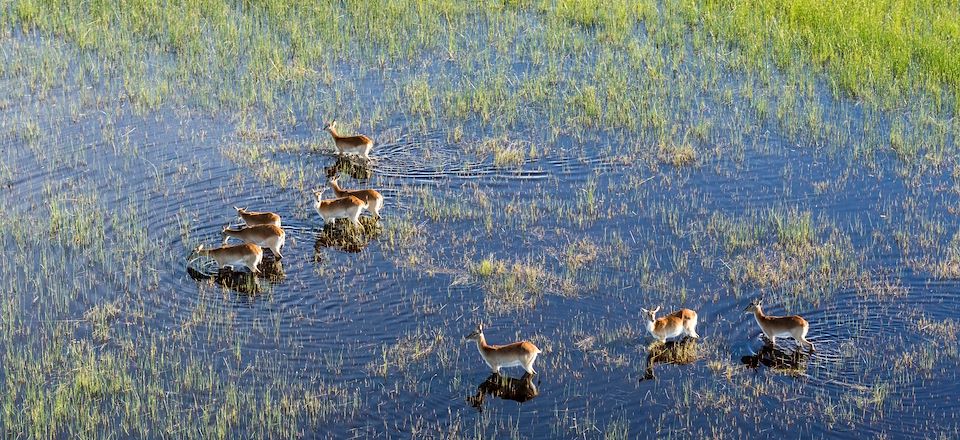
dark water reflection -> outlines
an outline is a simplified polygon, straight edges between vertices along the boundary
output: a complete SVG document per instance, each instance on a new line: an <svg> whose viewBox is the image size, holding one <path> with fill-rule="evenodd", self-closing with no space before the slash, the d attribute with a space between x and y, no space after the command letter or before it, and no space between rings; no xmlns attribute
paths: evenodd
<svg viewBox="0 0 960 440"><path fill-rule="evenodd" d="M648 380L655 379L654 367L658 365L688 365L697 361L697 339L691 338L684 338L680 340L673 340L662 343L656 343L651 346L646 357L646 363L645 374L640 380Z"/></svg>
<svg viewBox="0 0 960 440"><path fill-rule="evenodd" d="M790 351L775 347L769 344L765 344L757 353L741 357L741 362L749 368L756 369L762 365L775 370L788 370L801 374L810 358L810 355L800 350L790 350Z"/></svg>
<svg viewBox="0 0 960 440"><path fill-rule="evenodd" d="M540 381L535 384L533 380L534 376L526 372L521 378L514 378L496 373L493 373L483 382L477 388L476 393L466 398L467 402L474 408L482 412L484 403L487 396L492 396L500 399L513 401L523 403L531 400L535 398L539 395L538 385Z"/></svg>
<svg viewBox="0 0 960 440"><path fill-rule="evenodd" d="M335 224L325 225L316 235L316 239L314 243L315 259L322 260L324 249L333 249L350 253L359 253L368 247L382 233L383 227L377 220L370 217L362 217L359 219L361 226L357 228L345 220L338 220Z"/></svg>
<svg viewBox="0 0 960 440"><path fill-rule="evenodd" d="M265 259L259 264L260 275L258 276L248 271L238 271L227 268L218 268L214 273L208 273L191 265L186 266L187 274L194 280L212 282L224 288L248 295L256 295L264 291L260 281L273 285L283 282L286 277L281 260Z"/></svg>

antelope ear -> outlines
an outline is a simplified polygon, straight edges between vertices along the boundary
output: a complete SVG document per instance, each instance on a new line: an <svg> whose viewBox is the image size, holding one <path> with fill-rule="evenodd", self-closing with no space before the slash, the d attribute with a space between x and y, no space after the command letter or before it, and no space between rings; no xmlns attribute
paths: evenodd
<svg viewBox="0 0 960 440"><path fill-rule="evenodd" d="M651 311L654 313L656 313L660 311L661 310L661 306L657 306L656 308Z"/></svg>
<svg viewBox="0 0 960 440"><path fill-rule="evenodd" d="M476 329L478 333L482 333L483 329L482 323L478 323L478 324Z"/></svg>
<svg viewBox="0 0 960 440"><path fill-rule="evenodd" d="M643 308L641 308L641 311L644 313L648 313L649 311L647 309Z"/></svg>

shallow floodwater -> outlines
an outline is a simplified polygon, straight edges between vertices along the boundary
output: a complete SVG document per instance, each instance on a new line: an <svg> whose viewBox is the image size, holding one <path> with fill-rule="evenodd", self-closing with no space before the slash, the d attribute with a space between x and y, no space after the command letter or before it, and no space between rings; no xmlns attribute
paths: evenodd
<svg viewBox="0 0 960 440"><path fill-rule="evenodd" d="M118 350L120 338L146 348L152 338L177 341L181 357L202 359L211 373L243 389L283 384L338 384L348 395L324 422L293 421L300 437L361 437L458 436L477 431L491 437L594 438L623 432L625 437L833 437L948 438L957 436L958 353L956 340L960 279L935 275L922 263L943 260L959 228L957 177L946 170L911 179L898 176L896 157L880 157L878 167L862 168L815 149L798 147L770 120L741 158L723 153L706 156L690 167L628 160L623 139L602 131L556 138L518 163L497 166L491 156L471 151L447 131L424 129L398 114L381 130L365 133L377 140L371 164L337 161L328 135L309 122L256 137L239 133L235 121L176 107L139 114L121 104L70 114L75 90L38 101L29 96L3 96L3 214L48 212L51 199L68 207L90 194L104 214L104 249L132 228L145 230L143 256L131 267L109 250L99 259L94 251L43 242L20 243L7 233L5 247L36 255L36 267L4 268L8 283L22 286L20 325L41 327L48 318L80 320L95 305L119 300L122 310L110 326L120 336L102 342L101 350ZM238 223L233 206L281 213L288 239L282 262L265 256L265 277L219 274L204 261L187 258L196 244L220 244L222 226ZM363 235L347 239L343 228L326 227L313 210L310 192L336 164L344 188L377 188L387 197L381 221L366 220ZM461 339L481 320L492 344L528 337L542 349L532 382L492 380L476 349ZM781 340L776 351L765 347L753 318L741 312L751 299L763 296L768 314L802 314L809 322L816 353L798 353L794 342ZM666 311L686 306L699 312L701 340L657 350L644 330L638 309L659 305ZM314 144L314 148L261 150L277 169L296 169L292 182L284 186L236 158L252 147L286 143ZM79 274L71 297L30 301L46 294L42 259L67 253L63 274ZM807 212L813 233L800 247L816 255L808 259L783 250L773 217L801 223ZM537 127L521 127L509 139L542 139ZM93 326L80 322L72 338L92 338ZM504 266L487 276L477 268L485 260ZM732 233L717 225L728 220L744 229ZM745 244L729 245L732 235L745 234ZM513 367L505 374L518 380L522 371ZM35 123L37 138L21 133ZM31 341L26 330L14 340ZM174 373L158 382L179 381ZM743 275L748 265L759 273Z"/></svg>

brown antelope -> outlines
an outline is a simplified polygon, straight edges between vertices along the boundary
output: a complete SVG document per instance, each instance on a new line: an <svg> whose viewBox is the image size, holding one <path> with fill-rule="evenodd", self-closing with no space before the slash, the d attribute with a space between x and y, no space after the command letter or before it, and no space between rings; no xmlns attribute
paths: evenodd
<svg viewBox="0 0 960 440"><path fill-rule="evenodd" d="M478 350L484 360L494 373L499 373L502 367L520 366L529 374L536 374L533 368L533 364L541 350L529 341L522 341L500 346L492 346L487 344L483 332L481 323L474 331L464 337L465 340L471 340L476 342Z"/></svg>
<svg viewBox="0 0 960 440"><path fill-rule="evenodd" d="M328 183L330 187L335 193L337 197L344 197L353 196L365 202L369 205L369 210L377 220L381 217L379 213L383 205L384 199L382 195L377 191L372 189L350 190L344 190L339 185L337 176L328 177Z"/></svg>
<svg viewBox="0 0 960 440"><path fill-rule="evenodd" d="M229 225L222 228L222 234L224 238L224 245L230 237L238 238L246 243L256 244L261 247L270 249L276 259L282 259L281 249L285 242L285 231L281 228L271 224L263 224L265 225L248 226L237 229L232 229Z"/></svg>
<svg viewBox="0 0 960 440"><path fill-rule="evenodd" d="M761 307L762 300L759 299L750 303L744 310L745 313L752 313L765 336L771 341L771 345L776 346L776 338L782 336L787 337L791 337L799 343L810 346L811 351L814 351L814 344L806 339L809 328L808 322L800 316L769 316L764 314Z"/></svg>
<svg viewBox="0 0 960 440"><path fill-rule="evenodd" d="M645 327L650 334L660 342L665 342L667 338L673 338L679 336L686 336L694 338L700 338L696 331L696 327L698 318L696 312L692 310L684 308L660 318L656 318L656 313L662 308L659 306L652 310L641 308L645 322Z"/></svg>
<svg viewBox="0 0 960 440"><path fill-rule="evenodd" d="M207 256L215 260L220 268L230 267L232 269L237 266L245 266L256 275L260 274L258 267L262 259L262 250L257 244L245 243L237 245L227 246L211 249L205 249L202 244L197 246L194 250L192 254L203 256Z"/></svg>
<svg viewBox="0 0 960 440"><path fill-rule="evenodd" d="M328 131L333 138L337 149L341 155L348 154L356 154L365 159L369 159L369 153L373 146L373 141L368 137L363 135L349 136L340 136L336 129L336 120L333 120L324 126L324 130Z"/></svg>
<svg viewBox="0 0 960 440"><path fill-rule="evenodd" d="M270 212L259 212L249 211L243 208L234 207L236 210L240 219L248 226L267 225L273 225L281 228L281 217L277 214Z"/></svg>
<svg viewBox="0 0 960 440"><path fill-rule="evenodd" d="M337 219L342 218L348 219L356 226L360 226L359 219L361 211L369 206L367 203L356 197L352 196L326 200L322 200L322 194L326 188L313 191L316 198L314 206L317 212L323 219L325 224L333 224Z"/></svg>

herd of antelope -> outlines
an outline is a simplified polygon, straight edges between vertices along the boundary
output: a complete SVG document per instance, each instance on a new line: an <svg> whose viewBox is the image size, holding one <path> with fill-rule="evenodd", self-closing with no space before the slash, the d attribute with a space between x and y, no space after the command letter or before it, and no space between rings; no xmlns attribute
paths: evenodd
<svg viewBox="0 0 960 440"><path fill-rule="evenodd" d="M281 249L285 242L285 232L282 227L280 215L272 212L257 212L235 207L239 218L244 224L237 228L226 226L221 231L224 240L219 248L206 248L201 244L194 249L190 256L202 256L212 258L220 268L233 270L244 267L256 276L260 275L259 266L263 257L263 248L269 249L276 260L282 259ZM372 189L348 190L340 187L337 175L328 175L326 184L332 189L336 197L325 200L321 197L327 186L314 190L314 208L323 221L325 226L335 224L337 219L346 219L355 226L360 227L359 217L365 209L376 219L380 219L380 212L384 203L384 197L377 191ZM373 142L368 136L340 136L336 130L336 121L332 121L323 127L333 138L337 153L342 156L356 155L368 161ZM244 243L233 245L226 245L231 237L238 239Z"/></svg>
<svg viewBox="0 0 960 440"><path fill-rule="evenodd" d="M536 373L532 365L541 351L532 343L526 340L505 345L489 345L484 337L482 325L478 325L474 331L463 338L475 342L482 358L494 374L499 374L501 367L520 366L526 373L525 378ZM695 311L684 308L659 318L655 317L661 306L651 310L641 309L645 329L655 340L657 344L661 344L672 338L691 338L696 339L700 337L696 331L698 316ZM772 347L776 347L776 338L781 337L792 337L797 343L809 347L812 353L815 345L806 338L809 328L808 322L800 316L772 316L764 314L759 299L751 302L744 310L745 313L752 313L763 334L770 342Z"/></svg>
<svg viewBox="0 0 960 440"><path fill-rule="evenodd" d="M285 241L285 233L281 226L281 218L277 213L248 211L242 208L235 208L244 225L238 228L226 226L222 229L223 246L207 250L201 243L191 255L211 257L222 268L245 267L255 275L260 275L258 267L263 257L263 248L268 248L277 260L282 258L281 250ZM375 219L379 219L384 199L378 191L372 189L348 190L341 188L336 175L328 175L327 186L313 191L315 197L314 208L327 226L339 219L346 219L356 226L360 226L359 218L363 210L369 211ZM535 344L525 340L504 345L491 345L486 342L482 324L463 338L467 341L474 341L483 360L495 375L504 367L521 367L526 373L526 379L537 373L532 366L541 351ZM662 307L649 310L641 308L644 327L659 344L673 338L699 338L696 328L699 317L695 311L684 308L659 318L655 317ZM762 332L775 348L777 337L789 337L814 351L814 344L806 339L809 328L808 322L800 316L772 316L764 314L760 300L754 300L743 311L753 315ZM324 130L331 133L338 155L356 155L368 161L373 142L367 135L340 136L336 129L336 120L324 125ZM336 198L323 200L322 196L328 185ZM242 244L226 245L230 237L242 240Z"/></svg>

